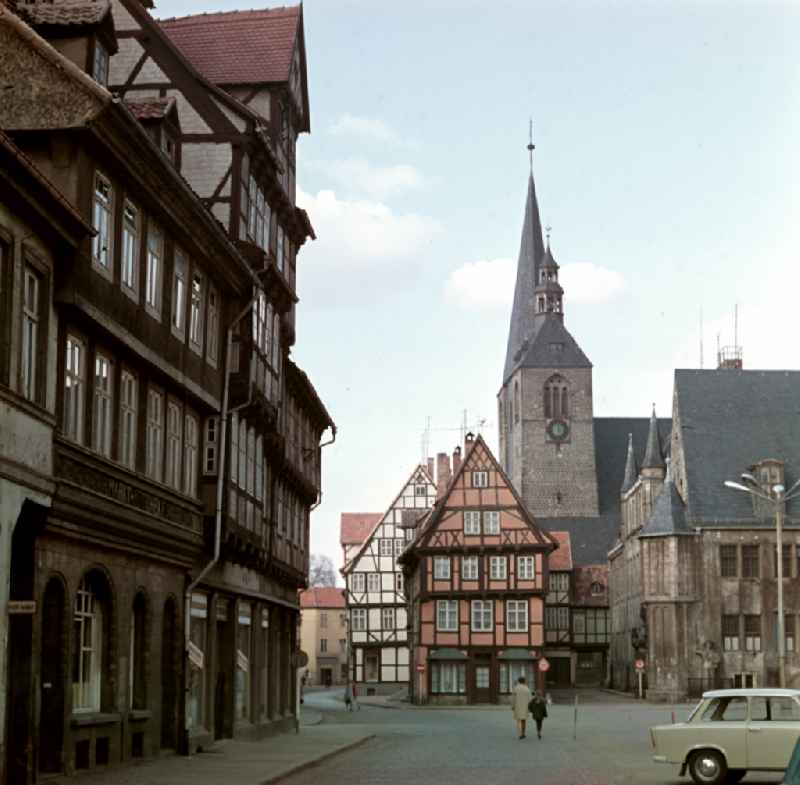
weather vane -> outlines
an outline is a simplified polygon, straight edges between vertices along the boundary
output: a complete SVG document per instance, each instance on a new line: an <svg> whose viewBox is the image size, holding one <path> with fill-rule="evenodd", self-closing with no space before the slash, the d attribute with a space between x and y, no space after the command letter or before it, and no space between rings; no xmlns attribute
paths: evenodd
<svg viewBox="0 0 800 785"><path fill-rule="evenodd" d="M529 153L530 169L532 174L532 162L533 150L535 149L535 145L533 144L532 127L532 117L529 120L529 143L527 146Z"/></svg>
<svg viewBox="0 0 800 785"><path fill-rule="evenodd" d="M549 248L550 240L550 236L552 227L548 224L545 228L546 236L546 241Z"/></svg>

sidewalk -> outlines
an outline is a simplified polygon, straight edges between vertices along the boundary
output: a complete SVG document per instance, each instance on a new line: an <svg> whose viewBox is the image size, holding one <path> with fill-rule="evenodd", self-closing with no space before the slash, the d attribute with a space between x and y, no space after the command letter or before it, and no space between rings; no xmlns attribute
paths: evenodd
<svg viewBox="0 0 800 785"><path fill-rule="evenodd" d="M50 780L51 785L142 785L258 785L275 783L296 772L313 766L329 758L365 743L374 736L358 726L331 724L306 724L312 717L304 718L300 733L290 732L271 737L259 742L226 740L217 744L211 751L190 756L173 756L148 760L139 764L111 768L105 771L83 774L77 777Z"/></svg>

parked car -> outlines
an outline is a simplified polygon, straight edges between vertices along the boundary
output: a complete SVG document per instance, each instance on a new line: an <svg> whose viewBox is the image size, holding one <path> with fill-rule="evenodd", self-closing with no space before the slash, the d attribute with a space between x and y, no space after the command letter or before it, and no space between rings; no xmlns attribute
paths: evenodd
<svg viewBox="0 0 800 785"><path fill-rule="evenodd" d="M685 723L652 727L650 732L655 762L681 765L680 774L684 775L687 770L697 785L716 785L739 782L748 771L785 771L800 736L800 689L731 689L706 692Z"/></svg>

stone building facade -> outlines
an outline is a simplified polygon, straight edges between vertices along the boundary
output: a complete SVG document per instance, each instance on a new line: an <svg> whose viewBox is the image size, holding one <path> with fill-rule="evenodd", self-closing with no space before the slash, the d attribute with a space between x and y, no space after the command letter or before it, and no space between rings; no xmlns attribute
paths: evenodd
<svg viewBox="0 0 800 785"><path fill-rule="evenodd" d="M300 636L301 648L308 656L308 663L304 670L305 686L322 686L327 687L345 685L348 678L348 640L346 606L344 590L333 587L312 587L300 594L301 615Z"/></svg>
<svg viewBox="0 0 800 785"><path fill-rule="evenodd" d="M275 128L203 76L169 40L142 3L68 2L18 4L18 15L0 9L0 63L9 85L0 108L0 125L33 165L27 173L9 164L13 185L4 185L2 210L3 280L0 291L14 307L0 311L4 365L0 396L16 408L2 465L12 467L17 493L3 493L3 558L12 565L1 590L35 612L13 617L5 634L13 679L5 709L5 781L26 782L157 755L162 750L194 750L220 737L259 737L295 724L298 592L306 583L310 508L320 498L322 433L334 425L306 374L293 363L296 252L313 230L275 162L294 151L295 136L304 128L305 63L272 78L270 91L300 96ZM261 167L225 198L236 220L223 225L192 179L192 154L183 145L213 113L226 116ZM169 69L176 88L117 98L108 89L125 70L126 50L133 39L146 42L165 69L148 65L149 53L131 65L130 80L151 85ZM41 352L31 405L20 391L26 331L35 329ZM295 8L284 44L293 63L303 54L301 14ZM31 205L17 194L36 193L36 170L52 195Z"/></svg>

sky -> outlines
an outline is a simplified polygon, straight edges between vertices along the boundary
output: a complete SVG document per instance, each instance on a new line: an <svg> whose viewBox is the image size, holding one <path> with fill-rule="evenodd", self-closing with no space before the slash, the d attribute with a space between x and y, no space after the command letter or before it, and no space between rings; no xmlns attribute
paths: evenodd
<svg viewBox="0 0 800 785"><path fill-rule="evenodd" d="M527 183L529 118L533 118L535 182L543 225L552 226L551 243L564 286L565 323L594 365L595 416L647 416L654 403L660 416L670 415L673 369L701 366L715 368L717 343L734 344L734 309L746 368L799 369L798 292L800 88L800 4L792 2L583 1L306 0L304 10L312 131L298 141L298 203L308 210L317 235L299 254L296 361L308 373L338 426L336 442L323 450L323 502L312 514L311 551L330 555L340 567L339 522L342 511L385 511L423 455L423 433L429 423L428 455L455 448L464 420L497 450L496 396L501 380ZM156 17L253 7L254 0L157 0Z"/></svg>

